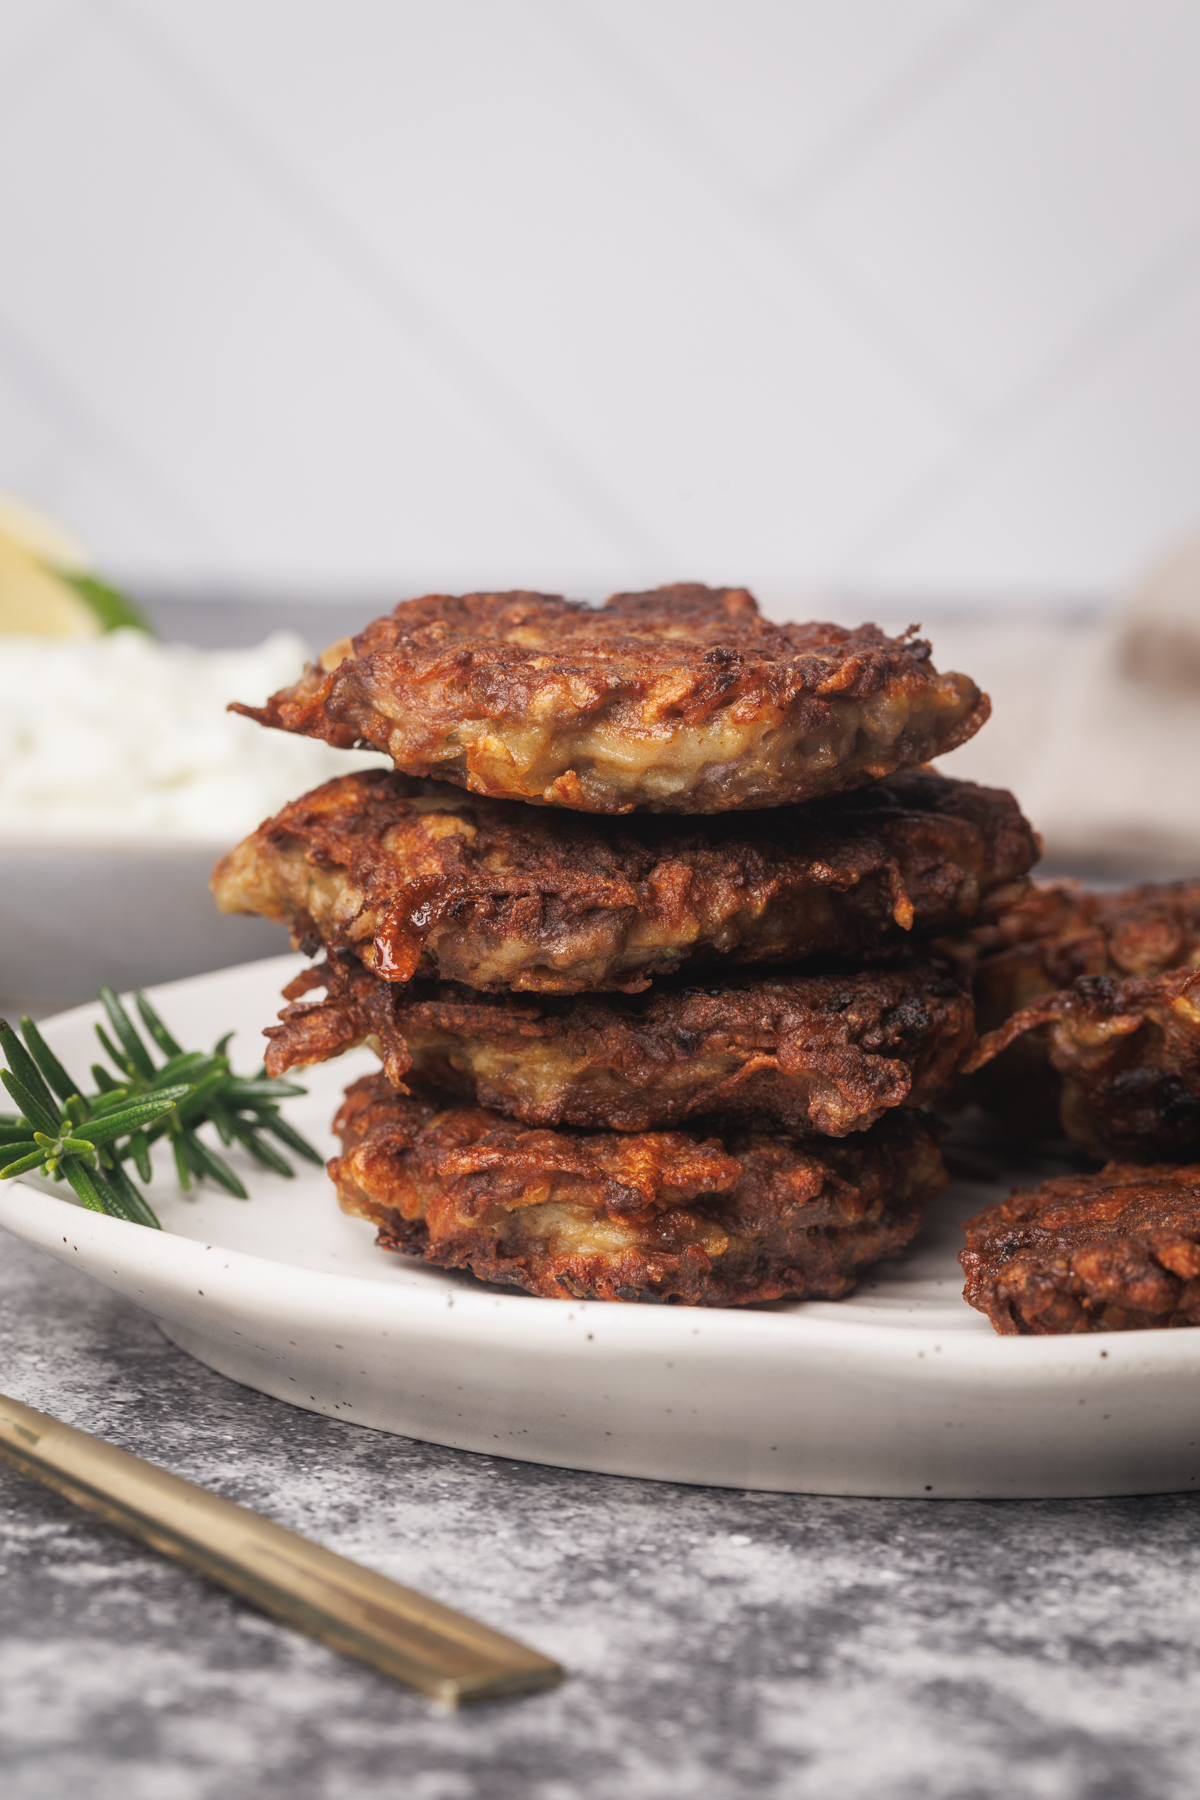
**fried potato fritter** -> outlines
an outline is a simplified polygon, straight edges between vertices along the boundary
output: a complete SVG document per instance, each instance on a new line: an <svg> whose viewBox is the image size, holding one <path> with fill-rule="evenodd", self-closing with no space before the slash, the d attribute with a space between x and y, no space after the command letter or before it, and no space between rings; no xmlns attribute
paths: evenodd
<svg viewBox="0 0 1200 1800"><path fill-rule="evenodd" d="M635 807L688 814L791 804L855 786L951 750L973 736L988 716L989 702L965 675L936 673L927 643L913 637L889 638L872 624L850 631L828 623L778 626L762 619L749 592L684 584L645 593L617 594L599 610L558 597L526 592L431 595L408 601L332 648L294 684L259 707L233 706L261 723L349 747L361 744L383 751L408 775L440 777L477 793L588 812L622 813Z"/></svg>
<svg viewBox="0 0 1200 1800"><path fill-rule="evenodd" d="M1043 997L1070 987L1080 976L1149 977L1200 964L1200 882L1149 883L1111 892L1086 891L1073 881L1032 885L1024 896L967 931L939 941L939 948L971 976L979 1031L987 1035ZM1053 1136L1060 1127L1061 1082L1052 1065L1045 1033L1027 1030L960 1086L960 1099L978 1101L1015 1136L1025 1138Z"/></svg>
<svg viewBox="0 0 1200 1800"><path fill-rule="evenodd" d="M642 1132L667 1128L717 1112L724 1121L781 1127L797 1135L841 1136L869 1128L889 1108L931 1103L974 1040L973 1007L967 990L930 962L866 971L733 979L711 989L673 985L645 999L587 995L568 999L485 996L452 984L382 982L345 955L304 973L284 992L292 1000L318 986L326 988L322 1002L290 1006L268 1031L267 1069L273 1075L368 1042L380 1053L389 1082L400 1091L436 1089L534 1125Z"/></svg>
<svg viewBox="0 0 1200 1800"><path fill-rule="evenodd" d="M1044 1029L1050 1063L1062 1080L1061 1118L1068 1136L1097 1158L1117 1157L1133 1162L1157 1162L1167 1158L1183 1160L1200 1155L1200 972L1184 969L1147 978L1134 976L1120 982L1107 975L1082 976L1068 989L1042 998L984 1038L963 1066L968 1073L988 1062L1024 1034Z"/></svg>
<svg viewBox="0 0 1200 1800"><path fill-rule="evenodd" d="M1086 891L1074 882L1034 884L1018 900L943 946L972 975L981 1030L990 1031L1042 996L1067 987L1081 975L1150 976L1200 964L1200 881L1145 884L1111 892Z"/></svg>
<svg viewBox="0 0 1200 1800"><path fill-rule="evenodd" d="M894 1112L863 1136L803 1145L777 1134L725 1132L720 1139L687 1133L599 1134L530 1129L484 1109L398 1095L381 1074L352 1084L334 1124L344 1151L328 1165L344 1210L376 1224L379 1245L550 1298L730 1305L786 1298L836 1298L850 1290L862 1266L907 1244L921 1223L921 1209L945 1184L936 1123L917 1111Z"/></svg>
<svg viewBox="0 0 1200 1800"><path fill-rule="evenodd" d="M902 942L906 933L945 930L1017 898L1039 849L1011 794L912 770L813 806L695 821L633 815L618 822L462 795L447 786L374 770L338 778L285 807L218 863L211 883L221 911L258 913L287 923L297 945L353 948L382 979L403 982L418 974L461 982L474 989L570 993L601 989L635 992L690 960L724 958L743 963L783 963L824 953L851 954Z"/></svg>
<svg viewBox="0 0 1200 1800"><path fill-rule="evenodd" d="M1133 1167L1113 1163L1097 1173L1054 1178L1031 1190L1018 1190L1005 1202L982 1212L964 1224L968 1242L959 1259L966 1275L964 1297L1004 1335L1046 1335L1200 1325L1200 1166Z"/></svg>

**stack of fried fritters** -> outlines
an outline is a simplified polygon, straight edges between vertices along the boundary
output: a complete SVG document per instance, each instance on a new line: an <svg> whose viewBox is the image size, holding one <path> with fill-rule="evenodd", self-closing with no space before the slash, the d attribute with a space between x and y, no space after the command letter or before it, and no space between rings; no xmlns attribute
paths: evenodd
<svg viewBox="0 0 1200 1800"><path fill-rule="evenodd" d="M919 765L969 738L987 716L987 701L966 676L938 674L922 640L824 624L780 627L763 620L746 591L685 586L617 596L599 610L528 592L414 599L330 651L294 687L248 713L267 725L387 752L396 771L346 775L288 805L217 865L217 904L286 921L298 946L325 959L293 984L266 1058L272 1074L370 1042L383 1071L351 1086L336 1123L344 1153L329 1166L343 1207L376 1223L381 1244L545 1296L718 1305L845 1293L865 1264L907 1242L944 1177L931 1103L975 1040L970 983L928 948L931 939L991 920L1021 900L1038 845L1010 795L951 780Z"/></svg>

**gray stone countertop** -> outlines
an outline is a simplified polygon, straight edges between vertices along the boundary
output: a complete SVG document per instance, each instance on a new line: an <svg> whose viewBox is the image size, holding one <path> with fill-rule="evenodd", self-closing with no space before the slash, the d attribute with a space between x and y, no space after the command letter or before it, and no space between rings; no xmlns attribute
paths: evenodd
<svg viewBox="0 0 1200 1800"><path fill-rule="evenodd" d="M1200 1495L1081 1502L906 1502L783 1496L673 1486L547 1469L408 1442L289 1408L219 1377L168 1344L148 1318L85 1278L0 1234L0 1387L515 1633L564 1661L571 1676L560 1690L453 1714L296 1635L0 1466L0 1785L7 1800L336 1800L563 1800L788 1797L810 1800L970 1800L993 1795L1172 1800L1200 1787Z"/></svg>

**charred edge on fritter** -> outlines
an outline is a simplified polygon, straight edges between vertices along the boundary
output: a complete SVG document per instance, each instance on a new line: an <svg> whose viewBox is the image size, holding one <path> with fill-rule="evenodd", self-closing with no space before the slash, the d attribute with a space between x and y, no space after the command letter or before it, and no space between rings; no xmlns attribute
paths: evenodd
<svg viewBox="0 0 1200 1800"><path fill-rule="evenodd" d="M637 991L692 960L783 964L826 953L854 955L903 942L907 932L949 931L1018 898L1039 848L1011 795L924 771L906 771L829 802L762 815L726 815L702 821L634 817L612 821L460 795L445 786L380 771L339 777L284 808L217 864L212 883L219 907L283 920L306 949L353 947L375 974L399 982L419 973L490 991Z"/></svg>
<svg viewBox="0 0 1200 1800"><path fill-rule="evenodd" d="M1200 1325L1200 1167L1137 1167L1112 1164L1096 1174L1058 1177L982 1212L964 1224L968 1242L959 1259L966 1275L964 1297L1004 1335L1048 1335Z"/></svg>
<svg viewBox="0 0 1200 1800"><path fill-rule="evenodd" d="M438 777L479 793L590 812L621 813L634 807L680 813L790 804L855 786L944 753L971 738L988 716L989 702L966 676L935 671L927 643L914 637L890 638L870 624L850 631L828 623L777 626L761 618L749 592L683 584L649 593L616 595L599 610L535 592L427 596L407 602L334 647L295 684L259 707L234 707L266 725L325 739L339 746L371 745L410 775Z"/></svg>
<svg viewBox="0 0 1200 1800"><path fill-rule="evenodd" d="M690 1133L615 1134L533 1131L481 1109L399 1096L380 1074L352 1084L334 1126L345 1148L328 1166L344 1210L376 1224L379 1245L547 1297L725 1306L787 1298L837 1298L849 1290L863 1266L905 1245L919 1227L922 1208L945 1184L937 1123L917 1111L894 1112L867 1134L815 1147L778 1135L726 1132L719 1138Z"/></svg>
<svg viewBox="0 0 1200 1800"><path fill-rule="evenodd" d="M300 975L284 993L293 1001L320 986L324 1000L289 1006L268 1031L267 1069L273 1076L299 1064L324 1061L366 1041L380 1054L389 1082L400 1091L434 1089L537 1125L641 1132L672 1127L695 1117L719 1113L726 1121L780 1126L797 1134L841 1136L866 1129L893 1106L932 1104L974 1041L972 1001L943 965L914 961L875 969L733 979L711 989L673 985L646 998L582 996L571 999L485 996L453 984L386 984L344 954Z"/></svg>

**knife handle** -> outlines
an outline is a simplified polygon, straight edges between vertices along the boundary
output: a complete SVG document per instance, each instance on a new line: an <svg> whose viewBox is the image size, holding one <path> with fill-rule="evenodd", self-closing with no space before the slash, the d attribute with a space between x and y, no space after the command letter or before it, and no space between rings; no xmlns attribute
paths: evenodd
<svg viewBox="0 0 1200 1800"><path fill-rule="evenodd" d="M0 1457L166 1555L176 1558L275 1617L450 1706L556 1685L564 1674L559 1664L464 1614L317 1545L245 1508L39 1411L0 1394Z"/></svg>

